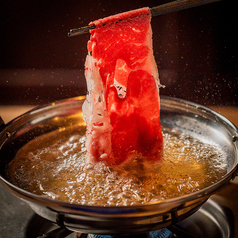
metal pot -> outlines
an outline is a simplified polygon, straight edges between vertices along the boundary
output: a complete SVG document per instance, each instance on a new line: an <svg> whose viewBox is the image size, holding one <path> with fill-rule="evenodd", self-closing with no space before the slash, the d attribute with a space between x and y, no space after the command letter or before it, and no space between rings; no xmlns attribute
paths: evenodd
<svg viewBox="0 0 238 238"><path fill-rule="evenodd" d="M199 209L200 207L210 196L236 176L238 169L238 130L232 123L222 116L212 110L197 104L183 100L174 98L166 97L161 98L161 125L178 129L196 138L212 141L220 145L222 149L227 155L227 173L218 181L207 187L196 192L179 197L160 201L152 202L145 205L135 206L117 206L113 207L101 206L88 206L63 202L36 195L22 189L12 184L6 179L5 172L5 167L14 157L17 150L31 140L41 135L59 128L64 127L71 126L79 123L83 124L82 113L82 104L84 100L81 96L61 101L37 108L28 112L6 124L1 119L0 146L0 180L5 187L14 194L28 203L37 214L70 230L86 233L103 234L119 234L145 232L165 227L178 222L184 219Z"/></svg>

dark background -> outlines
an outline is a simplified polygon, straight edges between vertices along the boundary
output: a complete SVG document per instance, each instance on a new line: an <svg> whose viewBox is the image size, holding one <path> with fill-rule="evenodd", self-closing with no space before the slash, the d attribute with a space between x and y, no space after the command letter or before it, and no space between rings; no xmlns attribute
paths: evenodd
<svg viewBox="0 0 238 238"><path fill-rule="evenodd" d="M87 90L83 73L85 57L87 53L86 45L89 38L89 34L69 38L67 34L70 29L87 25L91 21L114 14L146 6L153 7L169 1L141 0L136 1L96 0L8 0L1 1L0 18L0 104L42 104L69 97L85 94ZM159 70L161 83L167 87L160 90L161 95L167 95L185 99L205 105L238 105L238 33L238 15L236 9L235 1L224 0L218 2L178 12L155 17L152 20L154 54Z"/></svg>

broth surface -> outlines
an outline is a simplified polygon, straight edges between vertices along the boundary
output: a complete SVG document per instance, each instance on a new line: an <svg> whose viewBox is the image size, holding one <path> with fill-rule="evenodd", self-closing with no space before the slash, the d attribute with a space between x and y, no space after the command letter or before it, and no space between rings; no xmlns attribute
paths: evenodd
<svg viewBox="0 0 238 238"><path fill-rule="evenodd" d="M144 204L149 202L171 198L197 191L210 185L220 179L226 172L226 156L218 145L212 145L204 143L185 134L177 130L167 128L163 128L164 147L163 162L146 168L136 157L129 165L122 167L111 167L107 166L101 162L95 165L85 163L86 157L85 138L85 127L70 127L49 133L39 137L29 142L18 151L15 157L9 164L6 171L8 178L12 183L21 188L36 194L63 201L81 204L105 206L120 206Z"/></svg>

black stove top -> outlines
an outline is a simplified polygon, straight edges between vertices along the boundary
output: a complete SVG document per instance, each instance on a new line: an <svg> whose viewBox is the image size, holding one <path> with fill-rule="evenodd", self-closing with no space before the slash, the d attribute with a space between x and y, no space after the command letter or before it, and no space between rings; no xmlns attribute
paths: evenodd
<svg viewBox="0 0 238 238"><path fill-rule="evenodd" d="M60 228L56 225L35 214L26 203L13 195L0 184L0 207L2 215L0 217L0 238L10 238L14 237L23 238L48 238L52 237L56 238L79 238L77 237L86 238L109 238L110 236L105 236L81 234L76 234L62 228ZM188 218L181 222L173 226L169 227L169 231L155 232L144 234L133 235L132 237L163 238L167 237L174 238L195 238L199 237L210 238L235 238L235 223L237 222L235 219L234 212L229 207L222 205L222 202L220 194L211 197L198 211ZM111 236L114 238L117 238L121 236ZM124 236L123 237L129 238L130 236Z"/></svg>

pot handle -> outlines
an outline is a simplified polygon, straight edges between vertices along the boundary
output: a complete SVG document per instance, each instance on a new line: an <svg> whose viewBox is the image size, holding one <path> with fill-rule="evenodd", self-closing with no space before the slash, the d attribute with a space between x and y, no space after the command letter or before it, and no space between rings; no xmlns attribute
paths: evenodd
<svg viewBox="0 0 238 238"><path fill-rule="evenodd" d="M0 115L0 133L2 131L5 126L5 124L2 118L1 117Z"/></svg>

